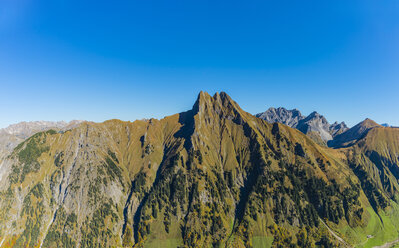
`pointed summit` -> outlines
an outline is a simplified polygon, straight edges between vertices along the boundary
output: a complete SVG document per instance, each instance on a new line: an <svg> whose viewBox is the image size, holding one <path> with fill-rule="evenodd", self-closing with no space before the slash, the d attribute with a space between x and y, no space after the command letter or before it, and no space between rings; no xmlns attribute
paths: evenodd
<svg viewBox="0 0 399 248"><path fill-rule="evenodd" d="M323 116L321 115L316 111L314 111L310 114L309 114L307 118L311 118Z"/></svg>
<svg viewBox="0 0 399 248"><path fill-rule="evenodd" d="M398 217L399 173L399 128L373 128L353 147L344 152L321 147L308 138L321 134L313 131L306 134L282 124L271 124L246 112L223 91L212 96L205 92L200 92L192 110L158 119L131 121L110 120L100 123L87 122L67 132L43 132L29 138L5 157L0 156L0 216L1 244L8 246L29 247L41 244L45 247L91 245L98 247L122 246L139 247L155 244L160 247L171 246L170 240L176 245L188 247L251 247L252 240L259 239L258 246L273 238L273 245L284 247L305 246L301 236L306 235L306 244L329 244L334 247L347 242L354 246L363 241L363 234L378 235L387 231L397 232L399 228L391 224L398 221ZM330 224L332 230L344 225L360 232L341 232L339 241L320 227L322 220ZM323 123L319 115L315 113L307 118L309 128L316 128ZM270 112L290 113L292 117L304 118L299 111L271 107ZM375 124L370 119L358 124L358 129L371 127ZM377 216L383 213L385 226Z"/></svg>
<svg viewBox="0 0 399 248"><path fill-rule="evenodd" d="M337 135L347 130L347 126L343 123L339 124L338 123L330 125L324 116L315 111L307 116L303 116L299 110L297 109L288 110L282 107L276 108L271 107L266 111L262 113L257 114L256 117L263 119L270 123L278 122L289 126L295 128L308 135L319 144L326 145L326 142L332 139Z"/></svg>
<svg viewBox="0 0 399 248"><path fill-rule="evenodd" d="M353 127L342 133L336 136L333 141L329 142L329 146L337 148L340 147L345 147L349 146L353 144L358 140L364 137L369 131L370 130L377 127L383 127L367 117L365 120L359 123Z"/></svg>
<svg viewBox="0 0 399 248"><path fill-rule="evenodd" d="M265 120L270 123L278 122L287 125L291 127L296 128L299 122L305 118L301 113L300 111L296 109L288 110L286 108L282 107L274 108L275 107L270 107L267 111L260 113L256 114L255 116L264 120Z"/></svg>
<svg viewBox="0 0 399 248"><path fill-rule="evenodd" d="M232 119L236 117L245 113L239 106L227 93L223 92L216 92L212 97L206 92L201 91L198 96L196 101L193 107L193 115L201 115L211 116L216 114L223 118L227 118Z"/></svg>
<svg viewBox="0 0 399 248"><path fill-rule="evenodd" d="M333 137L334 137L344 132L349 129L345 123L345 122L338 123L337 121L335 122L331 125L330 126L329 130Z"/></svg>
<svg viewBox="0 0 399 248"><path fill-rule="evenodd" d="M330 125L324 116L315 111L314 111L304 119L299 122L297 126L297 129L306 134L316 134L325 142L326 142L333 139L332 135L330 132Z"/></svg>
<svg viewBox="0 0 399 248"><path fill-rule="evenodd" d="M197 99L194 104L193 107L193 109L194 115L198 113L200 110L202 106L202 108L206 105L204 104L210 103L210 99L211 97L207 92L201 91L200 92L197 97Z"/></svg>
<svg viewBox="0 0 399 248"><path fill-rule="evenodd" d="M374 121L368 118L366 118L366 119L358 124L356 124L366 128L370 128L378 126L382 126L380 125Z"/></svg>

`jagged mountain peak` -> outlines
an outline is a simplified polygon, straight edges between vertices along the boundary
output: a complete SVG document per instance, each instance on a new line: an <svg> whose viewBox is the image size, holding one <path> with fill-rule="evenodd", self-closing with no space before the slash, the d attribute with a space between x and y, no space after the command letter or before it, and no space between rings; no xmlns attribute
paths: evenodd
<svg viewBox="0 0 399 248"><path fill-rule="evenodd" d="M319 146L302 133L282 124L270 124L244 111L223 91L212 96L205 92L200 92L192 110L157 120L126 122L114 119L101 123L85 123L67 132L42 132L21 143L0 167L0 225L3 247L55 247L60 245L78 247L96 246L101 247L166 247L170 246L201 247L264 247L265 242L273 241L273 247L291 247L296 242L304 247L338 247L340 242L330 235L328 226L335 230L342 226L361 231L371 222L383 226L377 215L390 203L385 199L399 192L396 170L391 173L388 167L374 166L372 161L356 161L347 156L373 147L360 147L351 153ZM379 155L398 140L396 135L386 144L374 143L389 135L386 131L371 136L368 144L384 148ZM354 231L339 233L343 240L352 245L364 243L366 235L376 235L376 232L364 233L364 238L354 238ZM370 185L370 180L379 167L392 180ZM352 170L356 164L348 164L349 160L371 167ZM252 245L253 240L261 240L263 244ZM388 228L392 226L389 215L386 219ZM364 158L367 154L354 158Z"/></svg>
<svg viewBox="0 0 399 248"><path fill-rule="evenodd" d="M332 135L334 137L344 132L349 129L346 124L347 123L343 122L338 123L337 121L335 122L331 125L330 126L330 132Z"/></svg>
<svg viewBox="0 0 399 248"><path fill-rule="evenodd" d="M322 122L323 123L327 123L329 126L327 119L322 115L315 111L313 111L313 112L309 114L305 119L304 117L304 122L307 122L313 120L318 120Z"/></svg>
<svg viewBox="0 0 399 248"><path fill-rule="evenodd" d="M323 116L321 115L316 111L311 112L308 116L308 118L316 117Z"/></svg>
<svg viewBox="0 0 399 248"><path fill-rule="evenodd" d="M238 106L226 92L220 91L222 92L216 92L212 97L208 92L202 91L199 92L195 105L198 104L212 104L219 103L223 105L227 103L233 104Z"/></svg>
<svg viewBox="0 0 399 248"><path fill-rule="evenodd" d="M303 116L300 111L296 109L290 110L280 107L278 108L270 108L266 111L262 113L257 114L256 116L269 122L270 123L278 122L289 126L297 129L313 138L317 143L325 145L327 141L331 140L337 135L347 130L347 126L343 122L339 124L337 122L331 125L328 122L326 118L322 115L315 111L314 111L307 116Z"/></svg>
<svg viewBox="0 0 399 248"><path fill-rule="evenodd" d="M216 114L221 117L228 118L234 118L240 116L246 115L246 112L242 110L238 104L225 92L217 92L212 96L206 92L201 91L198 96L196 101L193 107L193 114L203 116L213 116Z"/></svg>
<svg viewBox="0 0 399 248"><path fill-rule="evenodd" d="M298 109L295 109L289 110L283 107L273 108L275 107L270 107L269 109L264 112L256 114L256 117L263 119L270 123L278 122L289 126L294 128L298 125L299 121L304 119L305 118Z"/></svg>

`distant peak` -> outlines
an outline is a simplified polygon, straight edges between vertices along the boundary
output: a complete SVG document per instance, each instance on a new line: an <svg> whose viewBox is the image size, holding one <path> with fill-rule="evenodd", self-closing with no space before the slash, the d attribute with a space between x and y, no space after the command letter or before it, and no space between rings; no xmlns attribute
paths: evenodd
<svg viewBox="0 0 399 248"><path fill-rule="evenodd" d="M318 112L314 111L310 113L309 116L312 117L316 116L320 116L320 114Z"/></svg>
<svg viewBox="0 0 399 248"><path fill-rule="evenodd" d="M382 126L380 125L373 120L369 118L367 118L360 123L359 124L359 125L367 127Z"/></svg>
<svg viewBox="0 0 399 248"><path fill-rule="evenodd" d="M297 109L295 108L290 110L284 107L280 107L282 106L276 108L274 107L270 107L264 112L280 112L278 113L285 112L289 112L299 115L301 115L301 112Z"/></svg>

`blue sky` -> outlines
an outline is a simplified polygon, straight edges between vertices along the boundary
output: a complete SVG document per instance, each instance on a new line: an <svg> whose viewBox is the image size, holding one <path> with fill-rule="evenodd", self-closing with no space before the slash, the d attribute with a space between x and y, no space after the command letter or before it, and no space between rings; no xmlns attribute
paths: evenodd
<svg viewBox="0 0 399 248"><path fill-rule="evenodd" d="M115 118L129 120L153 117L159 118L191 108L200 89L208 92L225 91L248 112L258 113L273 105L299 109L306 115L316 109L331 122L338 120L353 125L368 117L380 123L386 122L399 126L399 0L376 1L311 1L147 1L1 0L0 6L0 128L20 121L81 119L99 121Z"/></svg>

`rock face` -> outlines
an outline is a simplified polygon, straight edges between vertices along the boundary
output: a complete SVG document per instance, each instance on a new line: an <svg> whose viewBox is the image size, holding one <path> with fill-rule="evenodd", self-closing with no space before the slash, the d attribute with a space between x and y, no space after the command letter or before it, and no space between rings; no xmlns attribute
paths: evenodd
<svg viewBox="0 0 399 248"><path fill-rule="evenodd" d="M278 122L289 126L293 128L296 128L302 132L309 135L313 139L319 143L327 144L325 143L331 140L337 135L347 130L348 128L344 122L339 123L335 122L331 126L325 118L325 117L316 112L312 112L309 116L303 116L300 111L296 109L290 110L280 107L278 109L270 108L266 111L262 113L257 114L256 117L263 119L270 123Z"/></svg>
<svg viewBox="0 0 399 248"><path fill-rule="evenodd" d="M256 117L263 119L270 123L278 122L289 126L293 128L296 128L298 124L301 120L305 119L305 116L302 115L300 111L296 109L290 110L288 110L282 107L276 108L271 107L266 111L262 113L256 114Z"/></svg>
<svg viewBox="0 0 399 248"><path fill-rule="evenodd" d="M329 126L329 131L333 138L340 134L348 130L349 129L344 122L338 123L339 122L335 122Z"/></svg>
<svg viewBox="0 0 399 248"><path fill-rule="evenodd" d="M327 121L323 116L316 112L312 112L312 113L298 123L297 128L297 129L306 134L309 133L313 132L319 134L322 140L325 141L331 140L333 138L331 133L330 132L330 125Z"/></svg>
<svg viewBox="0 0 399 248"><path fill-rule="evenodd" d="M0 247L232 247L335 247L367 243L367 235L372 235L380 240L397 238L387 235L399 231L399 211L396 206L399 192L398 159L391 157L399 151L399 129L375 128L351 147L343 149L334 149L320 146L300 131L278 123L271 124L244 111L224 92L212 96L202 91L191 110L158 120L154 119L131 122L112 120L101 123L83 123L66 132L47 131L37 133L18 145L0 165ZM338 231L341 240L331 234Z"/></svg>

